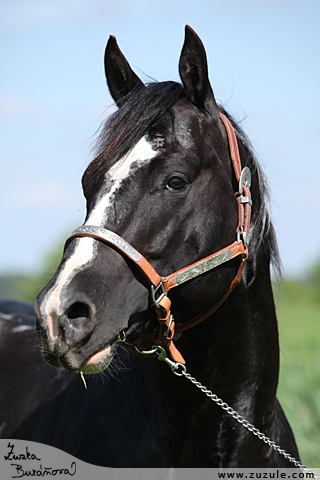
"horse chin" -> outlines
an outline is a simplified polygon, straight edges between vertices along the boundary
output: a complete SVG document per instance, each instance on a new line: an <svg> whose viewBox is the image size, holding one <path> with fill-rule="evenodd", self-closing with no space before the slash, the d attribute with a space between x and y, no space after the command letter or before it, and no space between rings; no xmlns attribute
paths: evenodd
<svg viewBox="0 0 320 480"><path fill-rule="evenodd" d="M94 374L99 373L105 370L111 363L114 356L114 352L111 346L108 345L96 353L92 356L84 363L79 371L85 374Z"/></svg>

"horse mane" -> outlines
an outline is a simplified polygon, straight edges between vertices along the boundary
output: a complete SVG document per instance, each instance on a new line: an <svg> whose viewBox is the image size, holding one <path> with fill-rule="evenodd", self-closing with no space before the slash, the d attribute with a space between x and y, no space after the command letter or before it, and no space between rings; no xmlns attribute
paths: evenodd
<svg viewBox="0 0 320 480"><path fill-rule="evenodd" d="M106 121L101 126L93 148L95 158L88 166L83 176L83 181L92 185L102 181L106 172L118 161L125 156L144 135L148 134L151 127L165 112L169 111L178 99L186 96L183 86L179 83L171 81L150 83L144 88L136 88L124 98L121 107L108 117ZM268 185L265 176L249 139L241 127L223 107L219 106L220 111L227 116L235 130L238 141L242 144L247 154L247 163L251 166L252 174L258 177L259 205L252 218L250 234L250 253L248 267L252 270L251 277L255 275L257 259L262 244L268 245L270 256L275 272L281 276L281 263L279 255L275 231L271 220L270 207L270 197Z"/></svg>
<svg viewBox="0 0 320 480"><path fill-rule="evenodd" d="M223 107L219 105L219 109L230 121L235 131L238 142L244 146L248 156L247 162L251 168L252 176L256 175L258 180L258 187L259 203L258 208L254 213L251 221L250 232L250 252L249 259L255 259L252 266L254 271L256 270L256 260L260 248L263 243L267 243L269 247L271 263L277 276L281 277L281 262L275 230L271 219L270 192L267 180L262 168L258 160L257 155L247 135L239 124ZM249 261L248 264L253 263ZM254 206L256 207L256 201Z"/></svg>

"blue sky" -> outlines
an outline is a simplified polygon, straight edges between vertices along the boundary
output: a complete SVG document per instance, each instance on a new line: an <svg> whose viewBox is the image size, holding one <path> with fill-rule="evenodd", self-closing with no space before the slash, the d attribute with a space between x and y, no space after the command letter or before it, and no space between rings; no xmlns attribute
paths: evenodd
<svg viewBox="0 0 320 480"><path fill-rule="evenodd" d="M0 176L1 180L0 197L0 272L37 271L45 258L84 219L85 205L80 182L83 171L92 158L90 149L97 128L113 107L105 82L103 67L104 48L109 35L113 34L130 63L143 80L148 81L148 76L158 80L178 80L178 62L183 41L185 24L191 25L202 39L207 50L210 78L216 97L242 124L257 152L268 178L272 194L272 209L285 275L302 275L320 255L319 173L320 47L320 4L319 0L142 0L0 0L1 63L0 90Z"/></svg>

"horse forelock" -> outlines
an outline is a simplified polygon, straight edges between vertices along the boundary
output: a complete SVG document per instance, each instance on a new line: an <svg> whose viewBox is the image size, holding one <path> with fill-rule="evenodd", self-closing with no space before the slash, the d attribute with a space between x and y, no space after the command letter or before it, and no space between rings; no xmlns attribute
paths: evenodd
<svg viewBox="0 0 320 480"><path fill-rule="evenodd" d="M147 88L134 90L127 96L122 106L107 119L102 125L92 150L96 158L89 165L83 175L83 183L90 186L100 182L108 170L122 158L125 157L141 138L148 134L151 127L184 93L183 87L180 83L168 81L170 82L151 83L145 87Z"/></svg>

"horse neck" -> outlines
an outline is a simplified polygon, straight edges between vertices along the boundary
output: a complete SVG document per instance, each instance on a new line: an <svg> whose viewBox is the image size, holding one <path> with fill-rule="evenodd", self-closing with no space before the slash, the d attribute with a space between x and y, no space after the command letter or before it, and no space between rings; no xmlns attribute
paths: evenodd
<svg viewBox="0 0 320 480"><path fill-rule="evenodd" d="M236 409L240 408L241 413L247 415L252 422L261 417L262 412L272 416L274 411L279 365L279 350L277 324L271 284L269 266L270 260L268 252L262 253L262 257L259 261L254 278L248 286L242 281L218 310L201 324L183 333L181 339L176 342L177 347L185 358L187 371L199 381ZM155 387L163 401L172 406L174 412L187 402L190 409L199 407L200 394L204 402L206 396L184 379L177 379L163 362L153 362L145 366L153 378Z"/></svg>

